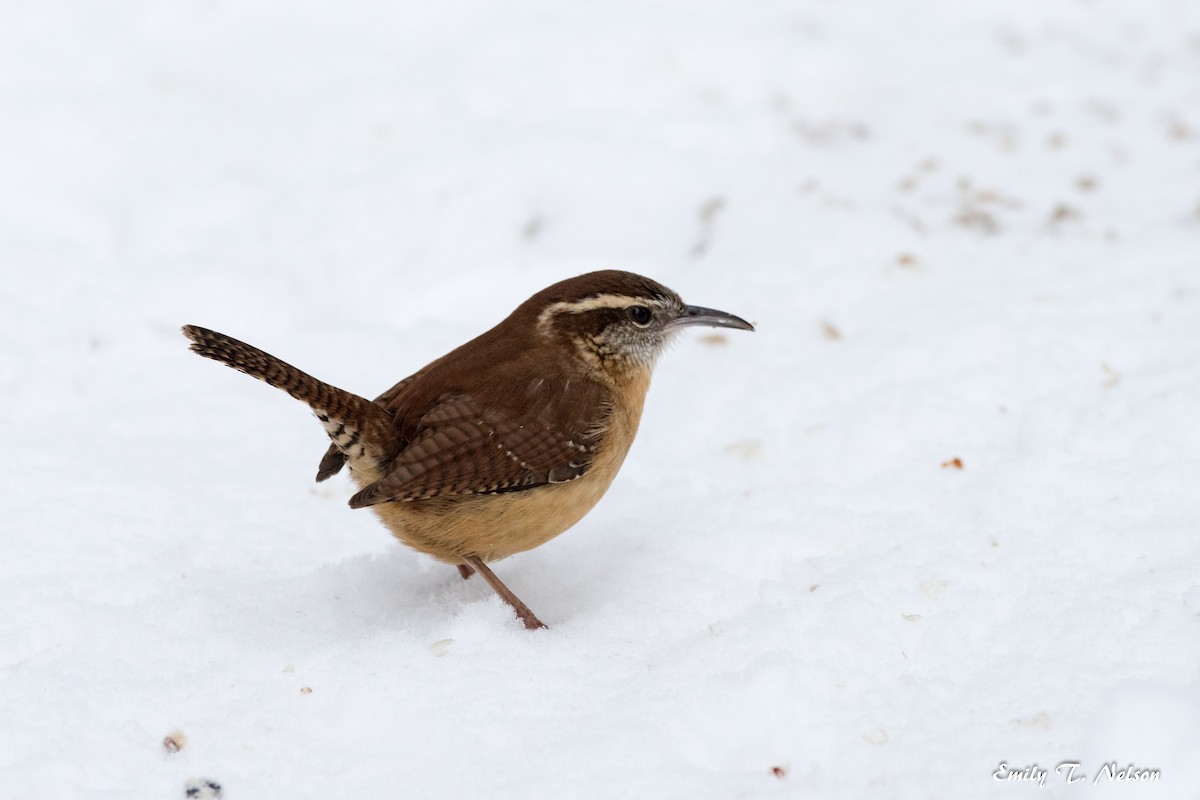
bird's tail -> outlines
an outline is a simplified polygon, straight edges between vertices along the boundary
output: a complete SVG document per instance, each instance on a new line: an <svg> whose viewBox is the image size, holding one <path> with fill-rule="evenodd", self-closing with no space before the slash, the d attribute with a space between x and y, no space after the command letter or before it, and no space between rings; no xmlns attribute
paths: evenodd
<svg viewBox="0 0 1200 800"><path fill-rule="evenodd" d="M309 405L326 430L337 450L352 461L365 457L381 463L395 456L397 434L391 419L382 407L364 398L323 382L279 359L259 349L220 333L197 326L187 325L182 328L183 334L192 342L190 350L202 356L217 361L283 390L293 397Z"/></svg>

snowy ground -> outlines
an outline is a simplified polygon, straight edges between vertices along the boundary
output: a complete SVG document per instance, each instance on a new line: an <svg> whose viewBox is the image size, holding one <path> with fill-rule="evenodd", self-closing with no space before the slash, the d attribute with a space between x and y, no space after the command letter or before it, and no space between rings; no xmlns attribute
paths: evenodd
<svg viewBox="0 0 1200 800"><path fill-rule="evenodd" d="M1200 797L1200 6L1191 0L1010 2L406 3L70 3L6 4L0 29L0 426L7 457L0 464L0 798L183 798L187 780L210 778L231 798L771 798ZM634 451L606 501L570 533L497 569L553 629L530 635L483 585L403 549L367 513L348 511L349 482L310 483L325 437L303 407L278 392L189 354L177 326L198 322L253 342L333 383L370 395L493 323L535 290L567 275L610 266L645 272L698 302L755 319L758 333L687 337L663 360ZM1106 762L1161 770L1161 781L1138 788L1093 778ZM992 779L1001 764L1051 769L1045 789ZM1068 787L1054 766L1078 760L1088 780Z"/></svg>

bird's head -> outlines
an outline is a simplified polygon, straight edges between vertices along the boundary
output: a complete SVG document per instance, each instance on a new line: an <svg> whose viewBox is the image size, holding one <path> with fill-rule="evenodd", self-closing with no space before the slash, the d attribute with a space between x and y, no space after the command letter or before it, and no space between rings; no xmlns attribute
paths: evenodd
<svg viewBox="0 0 1200 800"><path fill-rule="evenodd" d="M631 370L648 371L675 333L689 325L755 330L749 322L723 311L685 304L676 292L646 277L623 271L601 271L586 274L552 285L531 298L519 309L532 317L539 337L565 347L588 365L612 376Z"/></svg>

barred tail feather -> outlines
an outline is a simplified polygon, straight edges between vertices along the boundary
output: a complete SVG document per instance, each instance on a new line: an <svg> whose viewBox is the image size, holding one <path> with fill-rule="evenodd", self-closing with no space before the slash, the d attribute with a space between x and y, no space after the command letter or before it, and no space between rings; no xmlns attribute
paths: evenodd
<svg viewBox="0 0 1200 800"><path fill-rule="evenodd" d="M369 456L381 461L390 456L395 435L389 416L380 406L364 398L326 383L259 349L220 333L197 326L187 325L182 328L183 334L192 341L190 349L201 356L217 361L278 388L310 406L330 437L337 452L351 459Z"/></svg>

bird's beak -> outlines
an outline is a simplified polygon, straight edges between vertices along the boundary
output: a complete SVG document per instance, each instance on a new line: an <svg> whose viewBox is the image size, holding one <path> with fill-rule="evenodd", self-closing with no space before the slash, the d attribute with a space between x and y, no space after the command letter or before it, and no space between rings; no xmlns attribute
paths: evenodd
<svg viewBox="0 0 1200 800"><path fill-rule="evenodd" d="M755 330L753 325L741 318L723 311L696 306L685 306L680 315L666 324L665 328L669 330L690 326L703 326L729 328L751 331Z"/></svg>

